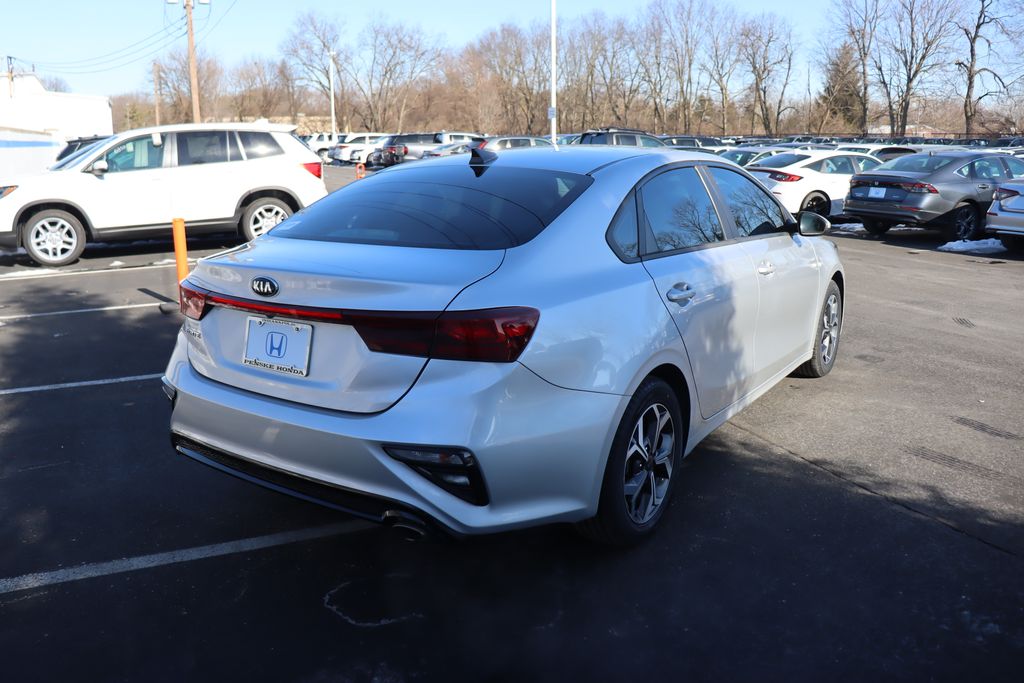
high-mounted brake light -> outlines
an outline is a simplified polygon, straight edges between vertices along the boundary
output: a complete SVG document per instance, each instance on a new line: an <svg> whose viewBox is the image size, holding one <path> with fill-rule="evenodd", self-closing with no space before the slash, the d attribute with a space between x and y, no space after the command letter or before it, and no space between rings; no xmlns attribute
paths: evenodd
<svg viewBox="0 0 1024 683"><path fill-rule="evenodd" d="M995 192L993 196L994 200L1000 202L1013 197L1021 195L1018 191L1017 191L1006 188L998 188Z"/></svg>
<svg viewBox="0 0 1024 683"><path fill-rule="evenodd" d="M539 320L539 310L523 307L507 307L466 311L419 311L405 312L348 310L298 306L249 300L213 293L184 281L179 286L181 311L185 316L200 321L212 307L223 307L275 317L350 325L355 329L369 350L374 352L452 360L503 362L515 362L528 344Z"/></svg>
<svg viewBox="0 0 1024 683"><path fill-rule="evenodd" d="M303 163L302 166L309 172L318 178L322 178L322 162L310 162L308 163Z"/></svg>
<svg viewBox="0 0 1024 683"><path fill-rule="evenodd" d="M769 174L769 178L778 182L793 182L802 180L801 176L783 172L773 172Z"/></svg>

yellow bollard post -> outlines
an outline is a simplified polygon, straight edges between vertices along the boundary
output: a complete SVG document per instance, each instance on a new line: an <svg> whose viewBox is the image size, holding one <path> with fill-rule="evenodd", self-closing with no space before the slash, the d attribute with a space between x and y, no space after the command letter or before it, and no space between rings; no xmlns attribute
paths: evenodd
<svg viewBox="0 0 1024 683"><path fill-rule="evenodd" d="M188 276L187 247L185 229L185 221L181 218L174 218L172 222L172 231L178 282L182 281Z"/></svg>

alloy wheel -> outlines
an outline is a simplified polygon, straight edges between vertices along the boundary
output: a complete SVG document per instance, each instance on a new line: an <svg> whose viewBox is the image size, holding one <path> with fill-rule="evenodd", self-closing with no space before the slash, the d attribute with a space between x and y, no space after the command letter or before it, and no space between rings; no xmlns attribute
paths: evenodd
<svg viewBox="0 0 1024 683"><path fill-rule="evenodd" d="M251 216L249 224L250 230L254 237L259 237L286 219L288 215L286 211L280 207L272 204L268 204L258 208Z"/></svg>
<svg viewBox="0 0 1024 683"><path fill-rule="evenodd" d="M667 494L672 474L672 462L675 445L675 431L671 413L664 405L657 403L648 407L637 420L628 443L625 460L624 483L624 496L627 512L631 520L638 525L646 524L654 517Z"/></svg>
<svg viewBox="0 0 1024 683"><path fill-rule="evenodd" d="M977 213L971 206L963 206L957 212L955 218L956 236L962 240L969 239L975 232L977 220Z"/></svg>
<svg viewBox="0 0 1024 683"><path fill-rule="evenodd" d="M55 217L49 217L38 221L31 229L29 233L29 240L34 252L44 259L49 261L56 262L66 257L78 247L78 236L71 224L61 218Z"/></svg>
<svg viewBox="0 0 1024 683"><path fill-rule="evenodd" d="M822 318L823 328L820 343L820 351L822 364L828 366L833 360L838 342L840 332L839 313L839 303L838 298L835 294L831 294L825 304Z"/></svg>

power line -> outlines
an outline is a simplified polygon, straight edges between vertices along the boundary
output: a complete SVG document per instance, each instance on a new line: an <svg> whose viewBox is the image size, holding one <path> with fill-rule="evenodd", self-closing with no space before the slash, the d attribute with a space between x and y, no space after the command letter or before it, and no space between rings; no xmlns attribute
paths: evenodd
<svg viewBox="0 0 1024 683"><path fill-rule="evenodd" d="M233 0L226 10L209 29L205 31L203 35L197 40L197 46L216 29L221 22L231 11L237 2L239 0ZM207 21L212 10L208 11L206 19Z"/></svg>
<svg viewBox="0 0 1024 683"><path fill-rule="evenodd" d="M181 28L184 23L184 17L174 25L166 26L155 32L129 45L105 54L79 60L60 61L52 62L33 60L20 60L30 62L36 65L47 69L54 68L85 68L102 66L106 63L122 60L130 54L148 49L153 40L162 35L167 35Z"/></svg>
<svg viewBox="0 0 1024 683"><path fill-rule="evenodd" d="M92 67L87 66L81 67L56 68L43 64L17 58L18 62L26 66L39 66L43 71L60 75L84 75L108 72L136 63L149 60L154 56L166 49L187 33L183 28L179 33L170 34L159 40L156 45L150 45L145 48L145 52L139 51L133 54L122 56L121 60L108 65Z"/></svg>

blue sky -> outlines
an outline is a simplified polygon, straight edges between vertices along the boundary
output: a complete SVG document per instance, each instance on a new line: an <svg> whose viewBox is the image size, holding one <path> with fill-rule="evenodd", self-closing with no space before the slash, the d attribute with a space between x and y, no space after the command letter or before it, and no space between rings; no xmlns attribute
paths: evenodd
<svg viewBox="0 0 1024 683"><path fill-rule="evenodd" d="M108 95L146 89L152 59L185 41L184 37L174 38L184 14L182 4L169 4L162 0L5 0L0 16L0 56L12 55L20 60L19 67L35 63L38 71L63 78L75 92ZM310 10L342 19L355 36L375 17L400 20L442 37L443 42L458 47L504 21L524 25L537 21L547 21L550 15L550 0L517 0L511 3L480 0L362 0L211 0L210 5L197 5L195 11L197 35L202 47L216 54L228 67L249 56L276 56L297 15ZM641 0L558 0L558 17L568 19L599 10L611 15L626 15L645 3ZM824 27L829 5L820 1L817 13L789 4L778 5L775 11L792 22L798 42L810 40ZM732 0L732 5L745 13L763 12L769 7L761 0Z"/></svg>

